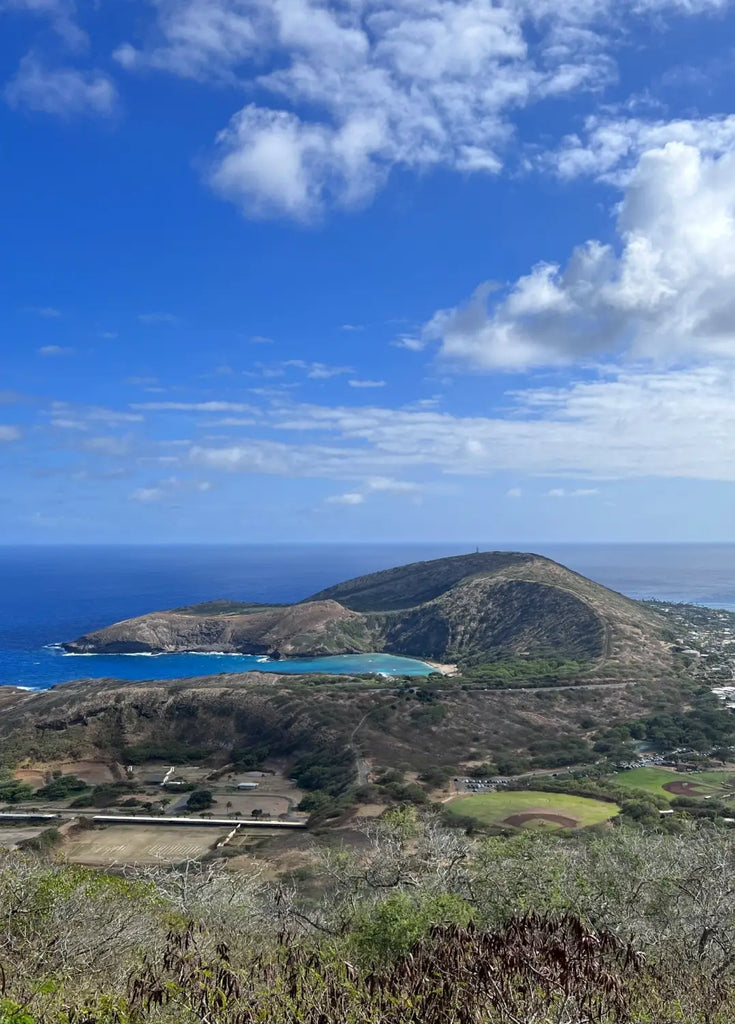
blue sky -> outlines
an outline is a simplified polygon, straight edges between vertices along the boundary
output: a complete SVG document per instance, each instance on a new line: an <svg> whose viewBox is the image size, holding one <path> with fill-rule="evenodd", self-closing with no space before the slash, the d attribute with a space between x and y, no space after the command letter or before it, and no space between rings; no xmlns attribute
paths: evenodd
<svg viewBox="0 0 735 1024"><path fill-rule="evenodd" d="M735 121L733 81L735 3L723 0L341 0L0 0L0 194L3 207L0 394L0 536L9 543L326 540L573 541L735 540Z"/></svg>

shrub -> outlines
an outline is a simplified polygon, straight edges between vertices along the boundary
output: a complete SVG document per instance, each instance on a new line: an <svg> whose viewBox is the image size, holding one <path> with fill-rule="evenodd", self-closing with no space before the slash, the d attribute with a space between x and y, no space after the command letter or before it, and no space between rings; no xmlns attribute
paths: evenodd
<svg viewBox="0 0 735 1024"><path fill-rule="evenodd" d="M445 893L438 896L416 895L400 892L390 896L367 913L356 925L351 938L359 953L370 961L387 962L405 954L435 926L452 924L466 926L472 921L474 914L472 907L464 900L453 894Z"/></svg>
<svg viewBox="0 0 735 1024"><path fill-rule="evenodd" d="M9 781L0 783L0 802L14 804L26 801L32 798L34 792L31 786L16 780Z"/></svg>
<svg viewBox="0 0 735 1024"><path fill-rule="evenodd" d="M70 795L84 791L88 788L87 783L80 779L72 775L61 776L54 778L37 792L35 796L50 800L60 800L67 799Z"/></svg>
<svg viewBox="0 0 735 1024"><path fill-rule="evenodd" d="M211 791L202 789L193 791L188 798L187 805L188 810L193 811L201 811L210 808L215 802L213 795Z"/></svg>

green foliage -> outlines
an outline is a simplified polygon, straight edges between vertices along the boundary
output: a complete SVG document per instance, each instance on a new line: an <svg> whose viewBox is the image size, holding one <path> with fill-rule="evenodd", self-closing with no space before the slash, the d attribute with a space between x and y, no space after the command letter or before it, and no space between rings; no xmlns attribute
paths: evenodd
<svg viewBox="0 0 735 1024"><path fill-rule="evenodd" d="M36 1017L29 1013L25 1007L9 999L0 998L0 1024L37 1024Z"/></svg>
<svg viewBox="0 0 735 1024"><path fill-rule="evenodd" d="M518 780L510 785L510 789L526 789L554 793L563 793L575 796L588 797L603 801L614 802L620 805L632 799L644 800L657 810L664 809L670 804L662 794L636 792L625 786L617 784L616 777L599 779L566 777L556 778L534 776L533 778Z"/></svg>
<svg viewBox="0 0 735 1024"><path fill-rule="evenodd" d="M231 754L231 761L235 768L240 771L251 771L260 769L263 763L269 755L268 747L264 746L243 746L237 745L233 747Z"/></svg>
<svg viewBox="0 0 735 1024"><path fill-rule="evenodd" d="M371 825L353 850L330 839L322 849L322 862L289 874L287 884L210 865L170 869L150 868L123 878L15 853L0 853L0 1024L329 1024L621 1024L730 1024L735 1018L735 900L729 867L735 859L735 834L708 821L683 823L679 834L643 830L650 805L633 794L626 809L633 826L605 829L572 838L524 834L473 839L445 829L411 807L394 808Z"/></svg>
<svg viewBox="0 0 735 1024"><path fill-rule="evenodd" d="M73 807L106 807L116 804L121 797L135 788L134 784L129 782L116 782L114 783L106 783L95 786L91 791L75 799L69 806Z"/></svg>
<svg viewBox="0 0 735 1024"><path fill-rule="evenodd" d="M428 803L428 798L424 789L416 783L391 783L383 788L385 792L397 801L421 805Z"/></svg>
<svg viewBox="0 0 735 1024"><path fill-rule="evenodd" d="M411 712L411 719L416 725L429 727L439 725L446 717L446 709L441 705L437 703L432 703L419 708Z"/></svg>
<svg viewBox="0 0 735 1024"><path fill-rule="evenodd" d="M439 925L457 925L465 927L474 919L474 911L470 904L454 894L446 893L436 896L414 895L404 891L390 896L376 906L370 908L357 922L350 937L358 953L369 962L383 963L408 953L415 943L424 938L432 927Z"/></svg>
<svg viewBox="0 0 735 1024"><path fill-rule="evenodd" d="M336 745L326 745L321 749L315 750L301 756L292 767L291 776L303 790L322 790L334 796L340 795L352 782L355 769L353 752L350 748Z"/></svg>
<svg viewBox="0 0 735 1024"><path fill-rule="evenodd" d="M46 855L56 848L61 842L61 836L57 828L53 827L44 830L37 836L24 840L19 844L19 848L25 851L35 853L41 855Z"/></svg>
<svg viewBox="0 0 735 1024"><path fill-rule="evenodd" d="M699 697L698 702L700 706L690 711L677 713L659 714L640 720L633 725L644 732L645 739L658 748L664 750L683 748L695 750L708 750L714 747L729 746L735 742L735 714L725 711L710 693Z"/></svg>
<svg viewBox="0 0 735 1024"><path fill-rule="evenodd" d="M87 783L73 775L60 775L58 778L54 778L43 787L37 790L36 797L53 801L66 799L73 794L82 792L88 788Z"/></svg>
<svg viewBox="0 0 735 1024"><path fill-rule="evenodd" d="M590 744L583 738L568 735L555 738L546 738L532 741L529 745L528 749L533 768L554 768L569 765L589 762L593 756Z"/></svg>
<svg viewBox="0 0 735 1024"><path fill-rule="evenodd" d="M513 776L520 775L530 770L532 766L530 759L522 756L512 755L498 754L496 758L499 773L503 776Z"/></svg>
<svg viewBox="0 0 735 1024"><path fill-rule="evenodd" d="M520 687L535 687L556 686L578 678L589 672L592 666L590 662L561 657L551 656L537 658L503 657L496 661L488 661L487 654L463 661L461 668L461 675L457 681L488 689L504 689Z"/></svg>
<svg viewBox="0 0 735 1024"><path fill-rule="evenodd" d="M204 789L192 791L186 804L188 811L201 811L209 809L215 802L212 792Z"/></svg>
<svg viewBox="0 0 735 1024"><path fill-rule="evenodd" d="M623 800L621 804L621 815L626 819L640 824L653 825L657 824L660 819L660 812L652 800L642 798L636 799L631 799Z"/></svg>
<svg viewBox="0 0 735 1024"><path fill-rule="evenodd" d="M419 780L424 783L433 788L439 788L444 786L452 776L453 772L451 768L436 766L427 769L419 775Z"/></svg>
<svg viewBox="0 0 735 1024"><path fill-rule="evenodd" d="M32 787L25 783L15 780L11 780L4 782L0 782L0 802L14 804L26 801L32 798L34 791Z"/></svg>

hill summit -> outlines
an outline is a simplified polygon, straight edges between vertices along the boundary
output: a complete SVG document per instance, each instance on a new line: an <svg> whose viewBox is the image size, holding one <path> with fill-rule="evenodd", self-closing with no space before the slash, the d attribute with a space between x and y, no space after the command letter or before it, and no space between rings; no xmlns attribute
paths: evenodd
<svg viewBox="0 0 735 1024"><path fill-rule="evenodd" d="M384 652L449 662L517 656L528 657L550 654L586 660L615 658L629 663L652 645L657 648L666 622L641 604L593 582L547 558L535 554L503 551L468 554L405 565L345 581L290 606L216 601L148 614L120 622L63 645L72 653L107 653L209 651L263 655L273 658L373 652Z"/></svg>

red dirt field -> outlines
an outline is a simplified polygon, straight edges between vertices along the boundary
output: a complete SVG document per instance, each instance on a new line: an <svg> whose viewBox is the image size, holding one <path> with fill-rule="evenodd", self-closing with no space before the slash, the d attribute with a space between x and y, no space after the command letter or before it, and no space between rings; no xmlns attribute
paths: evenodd
<svg viewBox="0 0 735 1024"><path fill-rule="evenodd" d="M503 820L502 824L518 827L530 821L541 819L558 825L565 828L576 828L579 823L577 820L561 815L549 812L541 811L533 811L511 815Z"/></svg>
<svg viewBox="0 0 735 1024"><path fill-rule="evenodd" d="M666 791L677 796L699 797L708 793L707 789L695 783L680 780L676 780L669 783L665 783L662 788Z"/></svg>
<svg viewBox="0 0 735 1024"><path fill-rule="evenodd" d="M78 761L56 762L38 766L34 768L22 768L14 771L14 778L20 781L26 782L33 786L40 787L45 784L47 774L55 770L59 771L64 775L75 775L91 786L115 781L115 776L109 765L103 762L91 760L80 760Z"/></svg>

